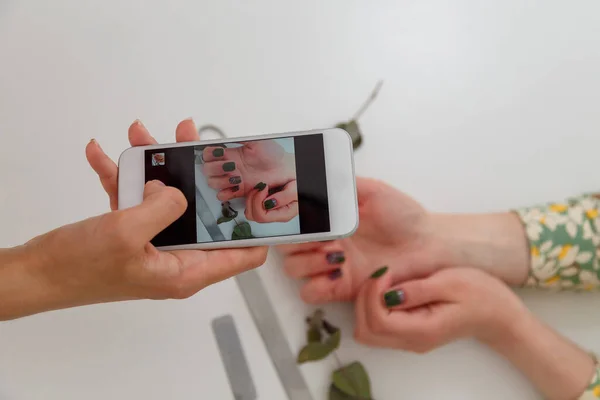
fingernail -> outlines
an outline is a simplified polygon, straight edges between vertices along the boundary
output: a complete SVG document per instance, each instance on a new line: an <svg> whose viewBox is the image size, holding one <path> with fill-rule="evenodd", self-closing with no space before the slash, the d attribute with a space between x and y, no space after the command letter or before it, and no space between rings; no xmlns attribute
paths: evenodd
<svg viewBox="0 0 600 400"><path fill-rule="evenodd" d="M401 290L391 290L393 291L389 291L384 294L384 300L387 307L393 307L397 306L401 304L405 301L405 293Z"/></svg>
<svg viewBox="0 0 600 400"><path fill-rule="evenodd" d="M342 275L342 270L338 268L332 271L328 274L329 279L334 280L335 280L341 277Z"/></svg>
<svg viewBox="0 0 600 400"><path fill-rule="evenodd" d="M93 138L90 140L90 144L91 143L97 144L97 142L95 138Z"/></svg>
<svg viewBox="0 0 600 400"><path fill-rule="evenodd" d="M217 148L213 150L212 153L214 157L222 157L224 154L224 149L222 148Z"/></svg>
<svg viewBox="0 0 600 400"><path fill-rule="evenodd" d="M231 171L235 170L236 167L235 162L227 162L223 164L222 169L227 172L231 172Z"/></svg>
<svg viewBox="0 0 600 400"><path fill-rule="evenodd" d="M344 262L345 261L345 257L343 252L331 252L333 253L329 253L326 255L326 259L329 264L339 264Z"/></svg>
<svg viewBox="0 0 600 400"><path fill-rule="evenodd" d="M259 192L265 189L266 185L266 183L262 182L260 182L255 185L254 189L257 189Z"/></svg>
<svg viewBox="0 0 600 400"><path fill-rule="evenodd" d="M151 181L152 183L153 184L161 186L165 186L165 185L162 181L158 180L153 180Z"/></svg>
<svg viewBox="0 0 600 400"><path fill-rule="evenodd" d="M240 187L241 186L237 185L232 187L229 189L233 192L235 192L239 191Z"/></svg>
<svg viewBox="0 0 600 400"><path fill-rule="evenodd" d="M264 208L267 210L269 210L273 208L277 205L277 203L276 199L269 199L265 201L264 202Z"/></svg>
<svg viewBox="0 0 600 400"><path fill-rule="evenodd" d="M380 277L386 273L388 269L388 267L386 266L384 266L375 271L371 276L372 279L376 279Z"/></svg>
<svg viewBox="0 0 600 400"><path fill-rule="evenodd" d="M239 176L234 176L229 178L229 183L232 184L240 184L241 182L241 177Z"/></svg>
<svg viewBox="0 0 600 400"><path fill-rule="evenodd" d="M135 125L139 125L143 127L145 125L140 121L142 120L137 119L132 123Z"/></svg>

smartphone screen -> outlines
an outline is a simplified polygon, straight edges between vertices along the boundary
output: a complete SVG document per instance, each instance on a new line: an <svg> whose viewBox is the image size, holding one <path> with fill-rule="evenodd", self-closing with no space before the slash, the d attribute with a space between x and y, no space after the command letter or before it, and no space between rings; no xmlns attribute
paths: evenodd
<svg viewBox="0 0 600 400"><path fill-rule="evenodd" d="M151 242L156 246L166 246L291 235L330 232L330 223L323 134L306 135L205 145L198 145L146 150L144 155L145 169L145 181L157 180L179 189L187 199L188 207L180 218L156 236Z"/></svg>

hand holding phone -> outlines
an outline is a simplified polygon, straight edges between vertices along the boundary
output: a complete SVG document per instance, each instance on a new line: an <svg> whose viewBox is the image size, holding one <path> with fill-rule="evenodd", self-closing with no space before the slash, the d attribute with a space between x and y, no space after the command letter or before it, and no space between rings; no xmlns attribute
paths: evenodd
<svg viewBox="0 0 600 400"><path fill-rule="evenodd" d="M347 133L340 129L323 130L235 139L136 147L126 150L119 159L119 209L131 207L139 204L144 183L154 179L181 190L189 204L183 216L157 235L151 242L160 249L209 249L231 247L242 247L311 241L332 240L350 235L357 227L358 217L351 142Z"/></svg>

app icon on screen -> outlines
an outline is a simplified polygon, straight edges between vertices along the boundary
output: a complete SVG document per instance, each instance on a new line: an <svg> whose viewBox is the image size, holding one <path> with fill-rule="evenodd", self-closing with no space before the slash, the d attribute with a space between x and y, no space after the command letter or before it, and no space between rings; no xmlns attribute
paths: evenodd
<svg viewBox="0 0 600 400"><path fill-rule="evenodd" d="M165 153L156 153L152 154L152 166L164 166L165 164Z"/></svg>

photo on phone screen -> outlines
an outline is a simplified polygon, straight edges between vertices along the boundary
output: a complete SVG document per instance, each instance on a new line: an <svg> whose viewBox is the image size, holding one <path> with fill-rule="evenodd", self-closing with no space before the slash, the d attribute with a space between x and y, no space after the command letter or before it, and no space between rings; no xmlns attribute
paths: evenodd
<svg viewBox="0 0 600 400"><path fill-rule="evenodd" d="M323 139L322 133L278 138L175 147L156 148L145 150L145 181L159 180L182 191L189 205L182 217L156 236L152 242L155 246L166 246L314 233L330 232L329 208Z"/></svg>

